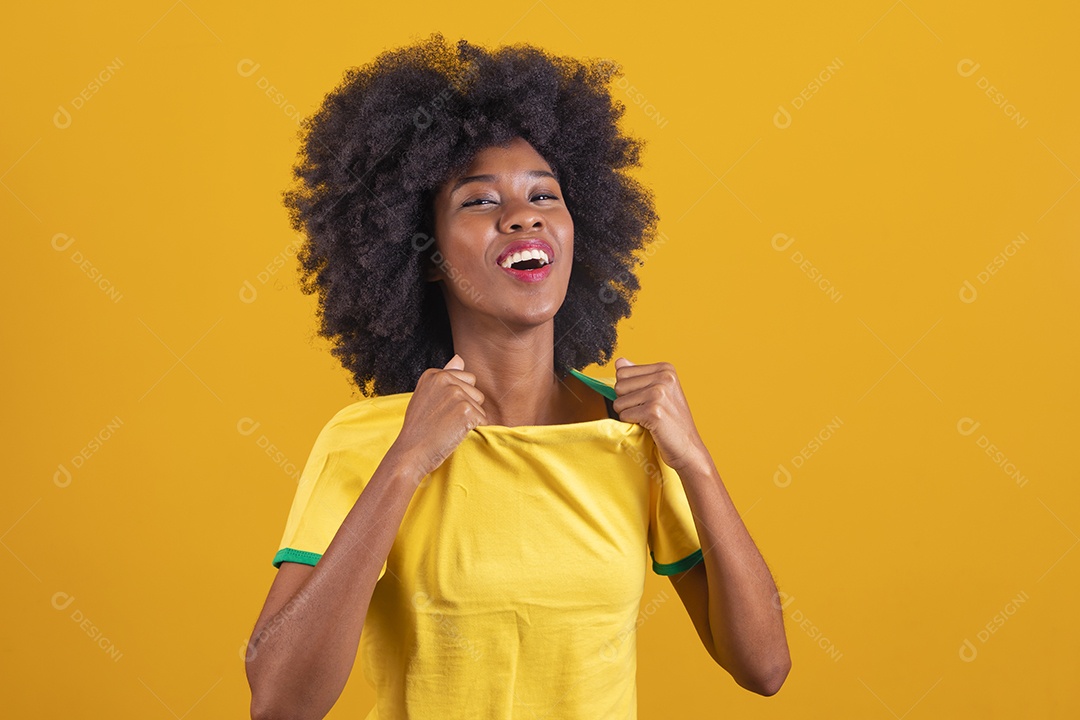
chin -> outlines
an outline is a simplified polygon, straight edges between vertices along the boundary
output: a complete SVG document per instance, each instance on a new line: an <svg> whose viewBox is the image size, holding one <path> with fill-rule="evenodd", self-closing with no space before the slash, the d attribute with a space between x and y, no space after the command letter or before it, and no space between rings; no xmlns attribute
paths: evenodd
<svg viewBox="0 0 1080 720"><path fill-rule="evenodd" d="M508 325L513 326L530 327L542 325L553 320L562 305L562 297L559 301L543 308L531 308L524 313L521 307L508 306L504 308L503 320Z"/></svg>

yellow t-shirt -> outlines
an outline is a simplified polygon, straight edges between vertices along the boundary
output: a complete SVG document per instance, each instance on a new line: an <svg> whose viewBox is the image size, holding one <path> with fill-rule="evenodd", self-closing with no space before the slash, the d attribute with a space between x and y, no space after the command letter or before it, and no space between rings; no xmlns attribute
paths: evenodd
<svg viewBox="0 0 1080 720"><path fill-rule="evenodd" d="M375 688L377 701L366 720L558 718L569 719L636 718L636 630L648 559L655 574L668 575L687 570L702 559L699 537L679 475L661 460L650 433L640 425L608 418L580 423L539 426L477 426L415 491L375 588L361 638L360 651L368 682ZM322 430L305 465L273 566L285 561L316 564L402 427L411 392L360 400L340 410ZM608 384L573 371L578 378L611 401L616 393Z"/></svg>

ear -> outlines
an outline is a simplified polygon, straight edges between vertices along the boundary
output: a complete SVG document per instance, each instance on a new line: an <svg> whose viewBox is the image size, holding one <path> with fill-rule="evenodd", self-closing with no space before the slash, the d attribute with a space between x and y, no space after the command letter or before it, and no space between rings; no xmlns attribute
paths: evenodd
<svg viewBox="0 0 1080 720"><path fill-rule="evenodd" d="M426 282L437 282L445 278L441 270L432 260L430 253L425 253L423 261L422 260L424 277Z"/></svg>
<svg viewBox="0 0 1080 720"><path fill-rule="evenodd" d="M438 275L437 269L429 262L425 261L424 276L425 282L436 282L441 279Z"/></svg>

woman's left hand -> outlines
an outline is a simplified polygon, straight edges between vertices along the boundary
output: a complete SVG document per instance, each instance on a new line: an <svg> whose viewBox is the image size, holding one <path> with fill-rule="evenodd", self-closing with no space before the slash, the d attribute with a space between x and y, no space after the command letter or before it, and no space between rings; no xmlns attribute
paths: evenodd
<svg viewBox="0 0 1080 720"><path fill-rule="evenodd" d="M699 461L702 455L708 454L696 427L673 365L666 362L637 365L622 357L615 361L616 375L615 390L618 398L611 403L621 421L641 425L650 431L662 459L671 468L679 471Z"/></svg>

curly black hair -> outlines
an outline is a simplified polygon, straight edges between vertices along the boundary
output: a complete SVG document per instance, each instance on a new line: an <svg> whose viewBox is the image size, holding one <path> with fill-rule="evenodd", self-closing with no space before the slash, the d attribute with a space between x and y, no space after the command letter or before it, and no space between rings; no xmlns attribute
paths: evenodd
<svg viewBox="0 0 1080 720"><path fill-rule="evenodd" d="M626 107L609 94L608 84L622 73L616 62L555 57L534 46L519 43L490 51L461 40L452 48L439 32L412 45L384 52L368 65L347 69L342 82L301 126L299 159L293 169L294 187L282 193L292 227L306 238L298 253L302 293L318 295L319 335L331 340L335 354L365 396L412 392L425 369L444 366L454 353L449 320L439 284L426 282L422 270L432 251L424 240L433 234L433 200L443 182L466 168L479 150L521 137L530 143L555 171L574 224L574 266L565 299L554 319L554 359L559 377L593 363L606 364L615 349L618 320L628 316L640 285L634 268L644 261L634 254L654 239L658 220L651 192L623 171L638 166L643 142L621 133L617 124Z"/></svg>

